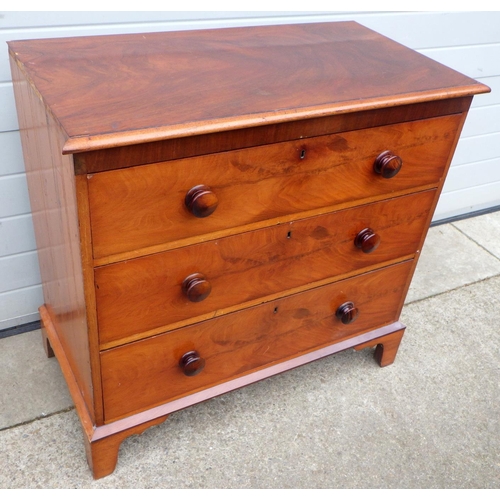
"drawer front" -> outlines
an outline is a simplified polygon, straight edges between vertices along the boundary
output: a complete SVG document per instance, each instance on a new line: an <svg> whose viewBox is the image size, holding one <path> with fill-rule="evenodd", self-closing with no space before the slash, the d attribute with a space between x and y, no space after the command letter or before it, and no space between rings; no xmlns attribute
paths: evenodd
<svg viewBox="0 0 500 500"><path fill-rule="evenodd" d="M240 227L245 225L374 197L387 197L396 192L439 183L448 160L461 119L461 114L270 145L88 175L89 198L94 255L97 259L112 255ZM373 163L380 153L389 150L403 160L402 170L392 178L385 178L374 172ZM186 195L194 186L209 186L211 195L197 193L193 211L199 215L206 215L217 203L217 207L211 215L200 217L193 215L185 205Z"/></svg>
<svg viewBox="0 0 500 500"><path fill-rule="evenodd" d="M397 319L413 262L407 261L399 264L258 306L161 335L105 351L101 355L105 418L108 422L129 414L155 406L255 371L259 369L300 355L392 322ZM205 361L205 369L195 376L186 376L178 365L183 354L196 350ZM338 307L351 301L359 312L357 320L345 325L336 315Z"/></svg>
<svg viewBox="0 0 500 500"><path fill-rule="evenodd" d="M187 320L192 322L223 313L226 308L322 280L413 254L418 248L436 192L432 190L263 229L102 267L95 270L95 276L98 320L101 344L114 343L126 337L161 328ZM372 229L373 235L368 232L364 248L358 236L364 229ZM378 246L373 251L370 243L379 240Z"/></svg>

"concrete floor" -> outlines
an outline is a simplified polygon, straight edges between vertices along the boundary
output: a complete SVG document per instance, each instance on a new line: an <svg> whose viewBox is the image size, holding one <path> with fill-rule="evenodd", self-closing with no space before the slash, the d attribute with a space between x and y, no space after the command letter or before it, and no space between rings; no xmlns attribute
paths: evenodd
<svg viewBox="0 0 500 500"><path fill-rule="evenodd" d="M81 428L56 360L45 358L38 330L0 340L0 444L2 463L0 470L0 488L500 488L500 275L500 212L431 228L403 314L406 333L395 364L381 370L374 362L371 350L346 351L172 415L165 423L124 441L114 474L94 482L85 460Z"/></svg>

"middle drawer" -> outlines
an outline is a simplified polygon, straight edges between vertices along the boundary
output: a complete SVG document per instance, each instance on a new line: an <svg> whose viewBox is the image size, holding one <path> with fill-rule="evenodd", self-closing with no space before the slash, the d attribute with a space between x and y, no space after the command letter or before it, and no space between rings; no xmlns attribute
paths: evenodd
<svg viewBox="0 0 500 500"><path fill-rule="evenodd" d="M315 283L412 255L418 249L436 191L430 190L416 194L292 222L101 267L95 269L97 310L100 344L104 348L147 336L226 313L243 304L252 305L268 297L312 287Z"/></svg>

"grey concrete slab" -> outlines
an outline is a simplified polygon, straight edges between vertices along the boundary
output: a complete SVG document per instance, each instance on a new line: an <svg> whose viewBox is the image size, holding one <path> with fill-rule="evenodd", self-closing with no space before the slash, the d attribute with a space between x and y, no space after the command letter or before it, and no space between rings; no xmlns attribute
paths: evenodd
<svg viewBox="0 0 500 500"><path fill-rule="evenodd" d="M453 223L452 225L458 229L485 249L499 259L500 259L500 211L472 218L467 219Z"/></svg>
<svg viewBox="0 0 500 500"><path fill-rule="evenodd" d="M495 257L452 225L448 224L433 227L429 230L406 301L407 304L417 300L425 298L500 274L500 260Z"/></svg>
<svg viewBox="0 0 500 500"><path fill-rule="evenodd" d="M58 364L55 358L47 359L42 345L41 334L39 330L1 339L0 340L0 379L1 383L0 398L0 429L47 415L72 406L72 402L65 382Z"/></svg>
<svg viewBox="0 0 500 500"><path fill-rule="evenodd" d="M3 465L0 469L0 488L378 488L500 488L500 388L499 384L500 346L497 323L500 306L500 276L404 306L403 319L408 327L395 364L381 370L373 361L371 349L344 352L174 414L162 425L126 440L122 445L115 474L97 481L92 480L85 461L79 422L73 410L0 432Z"/></svg>

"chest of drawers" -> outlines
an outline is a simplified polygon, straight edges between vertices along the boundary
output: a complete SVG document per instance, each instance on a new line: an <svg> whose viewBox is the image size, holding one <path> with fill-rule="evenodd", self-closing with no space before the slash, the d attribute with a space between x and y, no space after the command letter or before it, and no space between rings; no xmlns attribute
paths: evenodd
<svg viewBox="0 0 500 500"><path fill-rule="evenodd" d="M11 64L41 270L45 303L40 309L45 350L58 358L82 424L88 461L96 479L113 472L122 440L162 421L174 411L345 349L373 347L380 366L393 362L405 328L398 317L473 94L489 91L485 86L358 25L350 22L9 42Z"/></svg>

